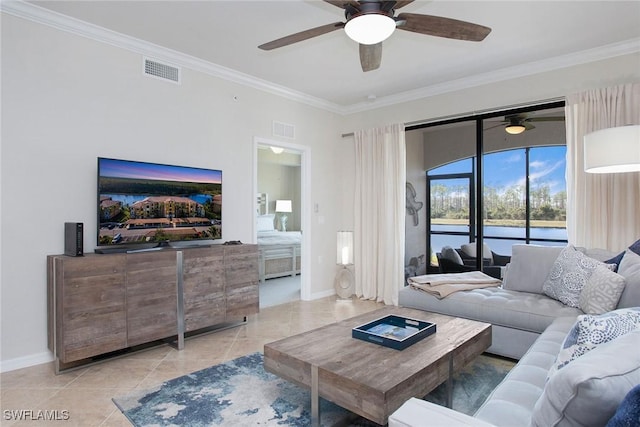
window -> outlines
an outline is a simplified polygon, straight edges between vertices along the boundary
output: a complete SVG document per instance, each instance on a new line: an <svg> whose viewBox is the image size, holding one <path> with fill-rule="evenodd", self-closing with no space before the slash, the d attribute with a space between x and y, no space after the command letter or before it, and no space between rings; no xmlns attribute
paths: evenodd
<svg viewBox="0 0 640 427"><path fill-rule="evenodd" d="M496 254L511 255L512 244L527 243L546 245L562 245L567 243L566 222L566 148L563 103L555 103L535 110L503 112L484 117L431 125L424 135L428 209L427 216L427 248L435 259L434 254L446 245L455 248L481 238ZM526 130L516 135L505 133L505 127L517 118ZM478 160L476 152L483 152Z"/></svg>
<svg viewBox="0 0 640 427"><path fill-rule="evenodd" d="M482 195L484 199L484 240L496 253L511 255L511 245L519 243L530 243L548 245L567 243L566 222L566 197L565 168L566 146L553 146L510 150L484 155L485 178ZM473 201L473 172L461 172L470 169L474 159L464 159L428 171L428 186L430 205L432 250L437 251L446 245L456 248L475 239L473 216L469 215ZM460 173L447 173L460 170Z"/></svg>

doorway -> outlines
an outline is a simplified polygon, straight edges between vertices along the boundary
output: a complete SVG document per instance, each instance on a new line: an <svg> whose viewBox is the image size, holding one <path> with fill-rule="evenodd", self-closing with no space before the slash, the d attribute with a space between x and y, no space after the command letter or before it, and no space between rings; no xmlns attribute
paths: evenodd
<svg viewBox="0 0 640 427"><path fill-rule="evenodd" d="M254 237L260 251L260 308L278 305L295 300L310 300L309 241L309 184L309 148L296 144L255 137L254 142L254 188L253 195L255 206Z"/></svg>

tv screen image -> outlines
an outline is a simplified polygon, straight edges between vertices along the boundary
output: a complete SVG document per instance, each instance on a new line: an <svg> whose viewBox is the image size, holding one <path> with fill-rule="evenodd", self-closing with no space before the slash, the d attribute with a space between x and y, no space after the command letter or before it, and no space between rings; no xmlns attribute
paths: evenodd
<svg viewBox="0 0 640 427"><path fill-rule="evenodd" d="M222 235L221 211L222 207L222 171L208 169L104 158L98 158L98 221L97 246L153 244L165 244L169 242L211 240L221 239Z"/></svg>

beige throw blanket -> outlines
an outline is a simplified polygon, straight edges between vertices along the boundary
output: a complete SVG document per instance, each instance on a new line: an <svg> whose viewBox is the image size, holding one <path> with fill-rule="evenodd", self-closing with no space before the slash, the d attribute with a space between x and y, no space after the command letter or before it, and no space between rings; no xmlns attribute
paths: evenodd
<svg viewBox="0 0 640 427"><path fill-rule="evenodd" d="M426 292L435 296L441 299L457 291L468 290L491 287L496 287L501 284L501 280L492 277L480 271L472 271L470 272L439 274L432 274L407 278L408 283L412 288Z"/></svg>

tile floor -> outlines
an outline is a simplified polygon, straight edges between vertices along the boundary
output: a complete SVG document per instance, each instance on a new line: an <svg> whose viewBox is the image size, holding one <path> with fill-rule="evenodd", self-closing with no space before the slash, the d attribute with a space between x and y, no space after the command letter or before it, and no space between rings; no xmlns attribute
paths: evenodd
<svg viewBox="0 0 640 427"><path fill-rule="evenodd" d="M383 305L374 302L357 300L341 301L332 296L314 301L297 301L261 309L259 314L250 316L248 324L188 339L183 350L179 351L168 345L164 345L92 366L55 376L52 363L21 369L0 374L1 407L0 425L5 426L102 426L131 426L110 399L138 388L148 388L169 379L176 377L253 352L262 351L265 343L279 339L376 309ZM15 419L21 409L23 416L37 418L42 410L63 419L68 414L68 420L51 421Z"/></svg>
<svg viewBox="0 0 640 427"><path fill-rule="evenodd" d="M260 283L259 290L260 309L264 308L300 300L301 290L301 275L294 276L296 277L287 276L278 278L268 279L263 283Z"/></svg>

